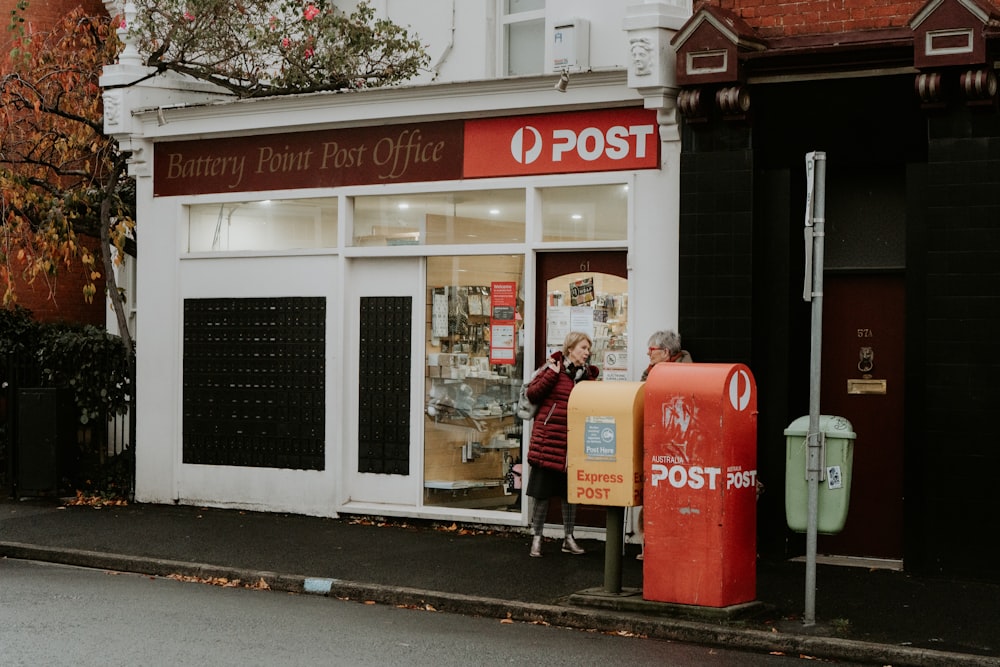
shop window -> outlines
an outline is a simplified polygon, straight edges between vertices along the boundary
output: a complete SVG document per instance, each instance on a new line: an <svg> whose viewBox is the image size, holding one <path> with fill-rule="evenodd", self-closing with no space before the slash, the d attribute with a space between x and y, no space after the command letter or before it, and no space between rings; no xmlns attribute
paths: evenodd
<svg viewBox="0 0 1000 667"><path fill-rule="evenodd" d="M327 248L337 246L337 223L338 207L336 198L316 198L297 200L273 200L197 205L189 206L187 252L222 252Z"/></svg>
<svg viewBox="0 0 1000 667"><path fill-rule="evenodd" d="M627 237L628 186L621 184L605 185L577 186L540 189L542 217L542 240L552 242L585 241L625 241Z"/></svg>
<svg viewBox="0 0 1000 667"><path fill-rule="evenodd" d="M424 500L426 505L519 511L521 504L520 474L522 425L514 413L522 376L523 342L522 331L524 256L431 257L427 259L426 380L424 430Z"/></svg>
<svg viewBox="0 0 1000 667"><path fill-rule="evenodd" d="M501 42L503 49L502 59L503 65L502 76L514 76L544 73L545 21L545 0L504 0L500 20L500 24L503 30Z"/></svg>
<svg viewBox="0 0 1000 667"><path fill-rule="evenodd" d="M525 241L525 191L520 189L473 191L371 196L354 198L354 246L413 245L438 245L520 243Z"/></svg>

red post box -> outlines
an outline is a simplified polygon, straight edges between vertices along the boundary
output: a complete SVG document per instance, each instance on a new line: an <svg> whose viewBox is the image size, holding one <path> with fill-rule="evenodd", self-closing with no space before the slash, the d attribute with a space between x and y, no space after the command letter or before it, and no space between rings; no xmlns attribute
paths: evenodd
<svg viewBox="0 0 1000 667"><path fill-rule="evenodd" d="M644 533L643 598L647 600L712 607L724 607L749 602L755 599L756 575L756 449L757 399L755 382L749 368L741 364L665 363L654 366L644 387Z"/></svg>

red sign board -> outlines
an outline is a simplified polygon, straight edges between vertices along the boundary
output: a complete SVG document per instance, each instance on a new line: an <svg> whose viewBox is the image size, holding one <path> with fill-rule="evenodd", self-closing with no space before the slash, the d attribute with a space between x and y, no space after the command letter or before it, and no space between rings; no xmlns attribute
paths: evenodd
<svg viewBox="0 0 1000 667"><path fill-rule="evenodd" d="M659 140L655 111L633 108L542 115L396 125L157 143L154 152L154 196L317 188L356 185L454 180L470 178L659 168Z"/></svg>
<svg viewBox="0 0 1000 667"><path fill-rule="evenodd" d="M656 111L634 108L473 120L466 121L463 177L467 178L659 168L659 139Z"/></svg>
<svg viewBox="0 0 1000 667"><path fill-rule="evenodd" d="M490 339L490 364L505 364L512 365L516 363L516 309L517 301L516 290L517 286L515 282L491 282Z"/></svg>
<svg viewBox="0 0 1000 667"><path fill-rule="evenodd" d="M463 125L461 121L385 126L161 143L156 145L154 160L154 196L326 187L364 184L448 180L461 178L461 162Z"/></svg>

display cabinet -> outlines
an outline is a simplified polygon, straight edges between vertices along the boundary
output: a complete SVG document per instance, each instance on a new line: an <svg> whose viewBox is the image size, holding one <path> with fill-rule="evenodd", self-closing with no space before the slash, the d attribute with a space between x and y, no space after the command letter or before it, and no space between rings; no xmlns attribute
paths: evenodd
<svg viewBox="0 0 1000 667"><path fill-rule="evenodd" d="M457 366L436 366L436 373L444 372L448 377L428 377L426 383L424 486L426 503L454 506L485 507L516 506L519 502L519 489L512 486L509 474L513 466L519 464L522 435L521 421L515 415L520 380L489 371L471 371L480 375L470 376L469 371Z"/></svg>
<svg viewBox="0 0 1000 667"><path fill-rule="evenodd" d="M424 460L425 504L482 508L508 505L518 500L505 480L512 464L520 459L521 426L514 413L520 381L519 364L490 364L491 291L488 286L440 286L430 290L429 350L427 355Z"/></svg>

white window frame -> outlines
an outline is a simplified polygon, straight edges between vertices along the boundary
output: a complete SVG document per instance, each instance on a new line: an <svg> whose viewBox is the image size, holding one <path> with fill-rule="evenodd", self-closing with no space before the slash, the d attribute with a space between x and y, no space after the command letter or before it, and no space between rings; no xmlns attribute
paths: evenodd
<svg viewBox="0 0 1000 667"><path fill-rule="evenodd" d="M546 10L544 9L513 13L506 13L504 9L505 2L501 0L497 4L497 19L498 33L497 46L498 50L497 57L497 75L501 78L512 76L508 71L508 61L507 57L509 52L508 27L520 23L526 23L541 20L544 24L546 17ZM539 45L542 51L541 69L531 74L543 74L545 69L545 39Z"/></svg>

